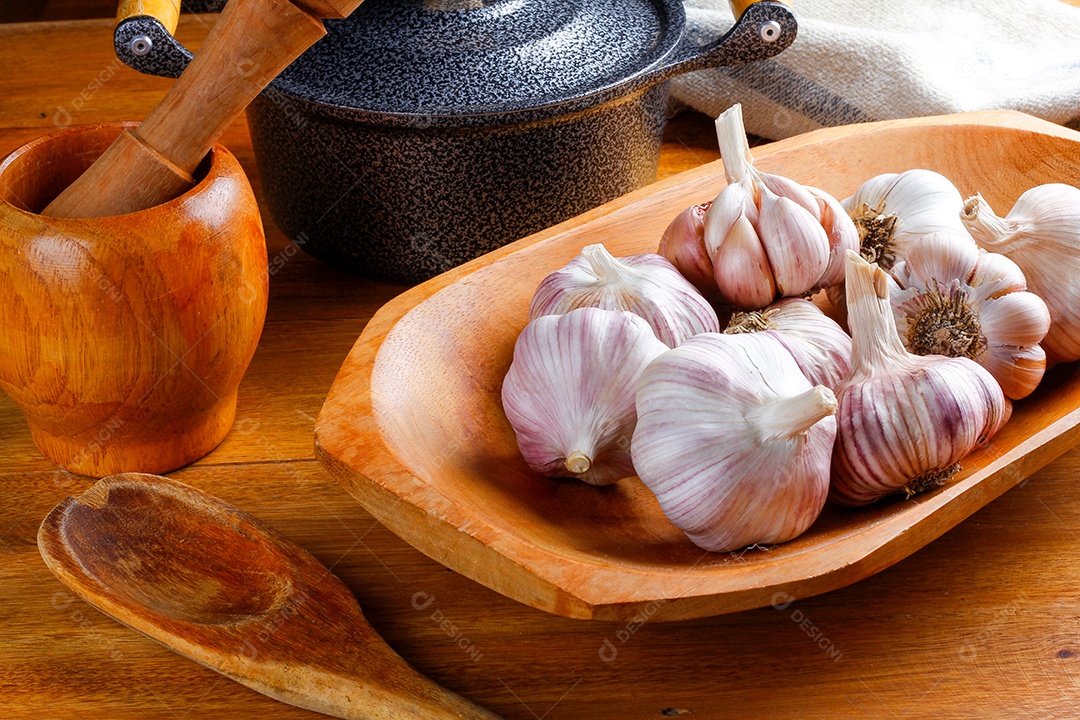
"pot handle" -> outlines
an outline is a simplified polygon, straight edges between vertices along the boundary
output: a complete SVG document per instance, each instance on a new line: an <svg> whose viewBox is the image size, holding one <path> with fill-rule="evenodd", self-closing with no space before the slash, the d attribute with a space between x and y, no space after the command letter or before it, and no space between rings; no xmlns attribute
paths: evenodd
<svg viewBox="0 0 1080 720"><path fill-rule="evenodd" d="M684 36L668 56L657 66L647 72L643 79L650 83L661 82L677 75L696 70L755 62L772 57L784 50L793 42L797 33L797 22L785 0L729 0L738 21L722 38L706 46L694 45ZM119 59L140 73L165 77L178 78L194 55L173 37L179 15L179 0L120 0L114 34L114 48ZM189 9L201 12L217 12L225 5L224 0L203 0L184 4L195 6Z"/></svg>
<svg viewBox="0 0 1080 720"><path fill-rule="evenodd" d="M174 78L178 78L194 55L173 37L178 22L180 10L180 0L120 0L117 15L117 24L114 31L114 47L117 57L128 66L143 74ZM226 2L222 0L203 0L199 2L185 2L185 9L195 12L219 12Z"/></svg>
<svg viewBox="0 0 1080 720"><path fill-rule="evenodd" d="M653 83L660 82L684 73L707 68L736 65L760 61L777 55L793 42L797 33L797 21L786 1L764 0L730 0L733 12L738 19L734 26L722 37L708 45L701 46L691 43L685 34L673 50L659 65L648 72L647 80Z"/></svg>

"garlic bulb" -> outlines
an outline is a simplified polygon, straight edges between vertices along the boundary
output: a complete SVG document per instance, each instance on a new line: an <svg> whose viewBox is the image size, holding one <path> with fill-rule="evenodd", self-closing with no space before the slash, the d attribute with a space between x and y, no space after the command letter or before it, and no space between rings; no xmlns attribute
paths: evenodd
<svg viewBox="0 0 1080 720"><path fill-rule="evenodd" d="M521 454L532 469L544 475L576 477L592 485L605 485L634 474L628 445L636 422L634 391L639 374L651 360L669 348L656 338L646 321L629 312L584 308L559 316L542 316L527 325L519 336L514 349L514 358L502 384L502 406L515 432Z"/></svg>
<svg viewBox="0 0 1080 720"><path fill-rule="evenodd" d="M705 215L704 238L706 251L712 264L715 283L724 300L735 307L746 310L761 309L778 297L798 296L840 280L841 259L845 250L857 247L858 237L854 226L837 201L820 190L803 186L788 178L759 172L754 168L742 121L741 105L733 105L716 120L718 138L728 184L714 200Z"/></svg>
<svg viewBox="0 0 1080 720"><path fill-rule="evenodd" d="M889 173L878 175L863 183L853 195L842 202L842 206L854 222L858 235L858 249L863 258L890 273L895 264L904 260L911 242L924 235L936 232L965 232L958 215L963 202L959 192L945 176L927 169L914 169L899 173ZM843 285L837 284L828 288L827 293L842 323L846 323L846 303Z"/></svg>
<svg viewBox="0 0 1080 720"><path fill-rule="evenodd" d="M778 543L792 539L804 531L818 515L828 494L830 456L835 435L835 398L828 388L810 385L780 341L766 333L732 335L701 334L657 358L642 372L637 391L638 422L632 441L632 459L642 482L655 494L666 517L700 547L710 551L730 551L755 543Z"/></svg>
<svg viewBox="0 0 1080 720"><path fill-rule="evenodd" d="M761 310L735 313L724 333L733 334L763 331L774 334L791 354L802 372L812 384L826 386L833 390L850 371L851 339L836 322L827 316L811 301L799 298L784 298Z"/></svg>
<svg viewBox="0 0 1080 720"><path fill-rule="evenodd" d="M561 269L547 276L540 284L531 302L529 319L533 320L541 316L562 314L581 307L596 307L601 309L630 311L646 320L660 340L670 347L675 347L687 338L702 332L716 332L720 328L716 313L705 298L664 258L656 254L644 254L618 259L612 256L601 243L584 247L581 254Z"/></svg>
<svg viewBox="0 0 1080 720"><path fill-rule="evenodd" d="M980 194L964 202L962 221L981 247L1009 257L1023 272L1029 289L1047 302L1051 319L1050 328L1042 344L1051 363L1067 362L1080 359L1080 223L1080 189L1065 184L1048 184L1032 188L1022 194L1006 217L998 217Z"/></svg>
<svg viewBox="0 0 1080 720"><path fill-rule="evenodd" d="M1050 316L1045 303L1037 295L1026 291L1025 277L1019 268L1005 256L979 250L966 234L939 232L924 236L909 245L907 260L895 264L893 272L896 282L890 284L892 306L899 335L908 351L920 355L935 354L973 359L987 369L999 383L1007 398L1018 399L1029 395L1041 381L1045 368L1045 353L1039 344L1049 328Z"/></svg>
<svg viewBox="0 0 1080 720"><path fill-rule="evenodd" d="M960 469L959 462L974 448L984 443L1003 425L1006 401L1000 387L988 371L967 357L919 356L907 353L899 338L889 300L888 277L884 271L849 252L846 279L848 310L853 339L852 372L837 390L837 439L833 454L833 470L830 496L843 505L862 506L898 491L911 495L944 483Z"/></svg>
<svg viewBox="0 0 1080 720"><path fill-rule="evenodd" d="M966 233L958 215L964 203L960 193L946 177L933 171L924 169L912 169L899 174L891 173L879 175L863 183L854 195L844 200L841 204L853 220L859 235L860 253L868 262L875 263L883 270L890 271L896 263L906 258L908 247L912 241L929 233L955 231Z"/></svg>

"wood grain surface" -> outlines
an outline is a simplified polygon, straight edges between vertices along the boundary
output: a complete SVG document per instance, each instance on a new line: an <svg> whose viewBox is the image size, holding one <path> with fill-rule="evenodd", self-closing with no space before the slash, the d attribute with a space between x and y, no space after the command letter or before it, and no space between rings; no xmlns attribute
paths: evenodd
<svg viewBox="0 0 1080 720"><path fill-rule="evenodd" d="M1080 701L1080 451L1071 451L919 552L872 578L816 598L709 619L674 623L601 623L559 618L512 601L440 566L403 542L363 511L313 459L313 421L344 358L375 310L406 288L338 274L302 254L265 217L270 253L270 304L262 341L240 388L237 422L223 444L204 460L171 476L225 499L268 523L334 570L356 596L371 624L410 664L452 690L510 719L608 718L615 720L673 717L720 718L1070 718ZM44 566L34 541L38 525L57 501L90 487L92 479L60 473L35 450L24 420L7 396L0 399L0 717L41 719L318 718L314 714L281 705L168 651L77 600ZM5 26L0 33L0 154L62 124L139 118L161 98L170 81L139 76L113 58L111 20ZM662 162L666 175L716 159L708 118L684 115L669 126ZM237 154L260 194L246 125L234 122L220 141ZM183 17L177 35L191 47L205 35L204 17Z"/></svg>

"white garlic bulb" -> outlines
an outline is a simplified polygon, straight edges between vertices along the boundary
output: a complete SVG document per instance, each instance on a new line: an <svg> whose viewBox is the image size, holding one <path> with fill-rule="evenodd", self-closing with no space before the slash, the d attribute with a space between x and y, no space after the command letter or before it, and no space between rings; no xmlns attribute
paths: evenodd
<svg viewBox="0 0 1080 720"><path fill-rule="evenodd" d="M635 397L636 382L645 365L669 348L657 339L646 321L630 312L583 308L558 316L541 316L527 325L516 341L513 360L502 386L502 406L514 430L522 456L532 469L546 476L575 477L594 485L605 485L634 474L629 448L636 420Z"/></svg>
<svg viewBox="0 0 1080 720"><path fill-rule="evenodd" d="M646 320L661 341L670 347L675 347L687 338L702 332L718 332L719 322L716 313L708 302L679 272L669 261L657 254L644 254L618 259L612 256L601 243L584 247L581 254L561 269L548 275L540 284L532 300L529 315L530 320L546 315L562 314L583 307L630 311Z"/></svg>
<svg viewBox="0 0 1080 720"><path fill-rule="evenodd" d="M939 232L929 234L910 244L907 259L894 265L891 300L898 333L907 350L918 355L938 354L950 357L967 357L984 366L999 383L1008 398L1019 399L1031 393L1042 379L1046 364L1045 353L1039 344L1050 326L1050 316L1044 301L1026 289L1025 277L1019 268L1005 256L978 249L966 233Z"/></svg>
<svg viewBox="0 0 1080 720"><path fill-rule="evenodd" d="M764 331L775 335L792 355L802 372L812 384L825 386L834 389L849 372L851 353L851 338L836 322L827 316L811 301L800 298L784 298L761 310L740 312L733 315L724 333L733 334Z"/></svg>
<svg viewBox="0 0 1080 720"><path fill-rule="evenodd" d="M891 271L894 265L906 258L908 247L912 241L929 233L955 231L966 233L958 215L964 203L959 192L948 178L934 171L923 169L913 169L898 174L892 173L879 175L863 183L854 195L842 201L842 206L852 218L859 234L860 254L869 262L876 264L885 271Z"/></svg>
<svg viewBox="0 0 1080 720"><path fill-rule="evenodd" d="M704 245L712 264L715 283L725 302L743 310L761 309L779 297L802 295L840 280L843 252L857 247L858 235L853 223L835 199L818 189L806 187L788 178L760 172L754 168L742 121L741 105L736 104L716 120L718 138L728 184L714 200L704 216Z"/></svg>
<svg viewBox="0 0 1080 720"><path fill-rule="evenodd" d="M914 169L899 173L889 173L878 175L863 183L851 197L845 199L841 204L853 221L858 233L858 249L863 258L889 273L897 263L906 259L910 243L927 234L938 232L965 232L958 215L963 202L959 192L948 178L936 172L925 169ZM827 295L842 323L846 323L846 303L843 284L836 284L828 288Z"/></svg>
<svg viewBox="0 0 1080 720"><path fill-rule="evenodd" d="M1051 319L1050 328L1042 344L1051 363L1067 362L1080 359L1080 231L1080 189L1066 184L1047 184L1032 188L1022 194L1005 218L997 216L980 194L964 202L962 220L979 245L993 252L1005 255L1019 266L1025 276L1028 288L1047 303Z"/></svg>
<svg viewBox="0 0 1080 720"><path fill-rule="evenodd" d="M828 493L830 456L835 435L835 397L827 387L810 385L780 341L766 333L732 335L700 334L658 357L642 372L637 391L638 422L632 441L633 462L643 483L655 494L666 517L700 547L710 551L729 551L756 543L780 543L803 533L820 513Z"/></svg>
<svg viewBox="0 0 1080 720"><path fill-rule="evenodd" d="M967 357L919 356L908 353L900 341L889 300L888 277L884 271L854 253L849 253L846 278L848 312L853 341L852 372L837 390L837 431L830 496L843 505L861 506L900 491L909 495L946 483L960 468L959 462L972 450L987 441L1004 423L1006 401L1000 387L988 371Z"/></svg>

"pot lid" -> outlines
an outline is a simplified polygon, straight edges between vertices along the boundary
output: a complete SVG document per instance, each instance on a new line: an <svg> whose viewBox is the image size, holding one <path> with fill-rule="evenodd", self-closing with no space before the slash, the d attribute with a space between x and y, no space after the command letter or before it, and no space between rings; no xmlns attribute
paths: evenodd
<svg viewBox="0 0 1080 720"><path fill-rule="evenodd" d="M678 41L685 20L681 0L366 0L347 20L326 21L327 35L276 78L274 88L301 100L353 110L410 115L478 115L558 104L612 87L657 63Z"/></svg>

